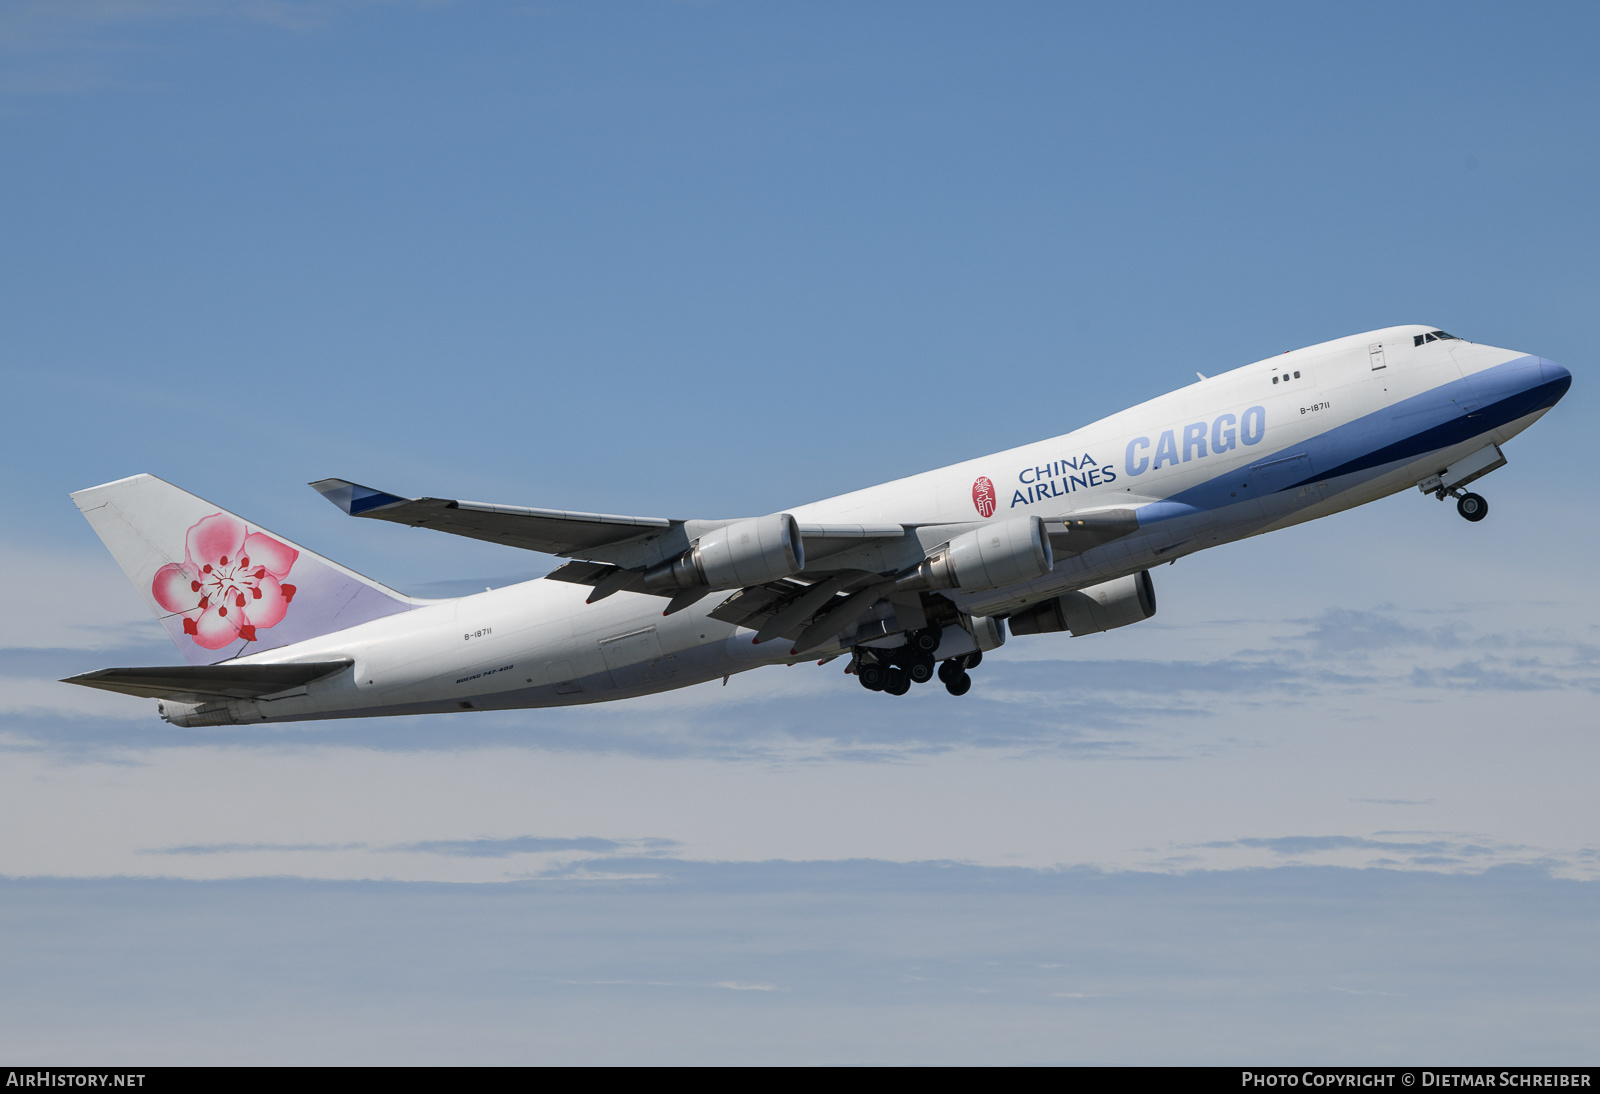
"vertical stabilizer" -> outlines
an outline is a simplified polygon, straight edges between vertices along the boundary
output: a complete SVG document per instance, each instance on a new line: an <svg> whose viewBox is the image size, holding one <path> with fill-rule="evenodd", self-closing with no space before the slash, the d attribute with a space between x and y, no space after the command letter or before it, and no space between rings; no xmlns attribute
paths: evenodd
<svg viewBox="0 0 1600 1094"><path fill-rule="evenodd" d="M76 492L71 496L190 664L210 664L303 641L416 607L421 604L151 475L144 474Z"/></svg>

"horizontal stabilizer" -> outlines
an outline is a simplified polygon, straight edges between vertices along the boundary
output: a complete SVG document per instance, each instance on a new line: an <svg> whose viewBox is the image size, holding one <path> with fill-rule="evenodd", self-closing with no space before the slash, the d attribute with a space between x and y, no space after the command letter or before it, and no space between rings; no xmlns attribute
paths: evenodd
<svg viewBox="0 0 1600 1094"><path fill-rule="evenodd" d="M125 694L193 703L230 699L259 698L302 687L313 681L340 671L354 664L349 658L329 661L274 664L232 664L114 668L100 670L68 678L62 681Z"/></svg>

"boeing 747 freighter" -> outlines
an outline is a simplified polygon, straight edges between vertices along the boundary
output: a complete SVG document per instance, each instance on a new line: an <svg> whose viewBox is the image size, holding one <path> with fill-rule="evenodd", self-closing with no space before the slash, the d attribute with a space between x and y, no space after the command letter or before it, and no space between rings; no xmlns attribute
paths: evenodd
<svg viewBox="0 0 1600 1094"><path fill-rule="evenodd" d="M149 474L79 491L72 497L179 648L187 665L104 669L70 678L72 683L157 699L160 716L181 727L559 706L607 701L688 686L766 665L841 659L862 687L898 696L937 677L953 696L967 693L982 655L1012 637L1067 631L1076 637L1137 623L1157 610L1151 568L1188 554L1339 512L1407 489L1454 503L1462 518L1482 521L1489 506L1469 485L1505 464L1504 446L1559 402L1572 382L1568 370L1538 356L1471 343L1428 326L1398 326L1324 343L1216 375L1055 438L768 515L723 519L608 515L396 494L334 478L310 484L350 516L421 527L569 559L547 577L456 599L410 598Z"/></svg>

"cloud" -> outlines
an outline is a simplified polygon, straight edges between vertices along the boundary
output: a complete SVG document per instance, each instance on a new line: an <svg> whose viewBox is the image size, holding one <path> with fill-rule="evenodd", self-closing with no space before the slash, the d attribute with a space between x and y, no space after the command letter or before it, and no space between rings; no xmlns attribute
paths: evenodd
<svg viewBox="0 0 1600 1094"><path fill-rule="evenodd" d="M507 858L518 855L547 855L564 852L578 852L592 855L657 854L679 846L678 841L658 838L614 840L597 837L578 837L574 838L522 836L516 837L461 840L428 840L394 844L376 845L365 841L343 842L305 842L301 843L245 842L196 843L139 849L137 853L145 855L211 856L227 855L325 853L364 851L379 855L412 854L437 855L466 858ZM596 859L584 859L581 864L593 863Z"/></svg>
<svg viewBox="0 0 1600 1094"><path fill-rule="evenodd" d="M1406 625L1397 620L1393 610L1359 611L1332 607L1307 623L1307 629L1297 638L1298 642L1308 644L1318 655L1359 655L1400 648L1450 649L1460 647L1458 633L1465 625L1455 622L1425 629Z"/></svg>
<svg viewBox="0 0 1600 1094"><path fill-rule="evenodd" d="M26 723L37 724L36 719L59 718L83 718L122 721L145 721L154 711L153 702L122 702L124 697L45 679L8 677L0 676L0 716L20 716Z"/></svg>
<svg viewBox="0 0 1600 1094"><path fill-rule="evenodd" d="M1317 856L1340 865L1391 868L1435 868L1453 870L1479 870L1508 864L1570 865L1581 857L1571 850L1558 854L1502 840L1488 840L1479 835L1455 833L1424 833L1432 838L1412 840L1342 835L1258 837L1210 841L1180 846L1214 851L1241 850L1262 850L1277 858L1302 859ZM1377 832L1374 837L1394 836L1409 834ZM1211 862L1206 865L1219 866L1222 862Z"/></svg>
<svg viewBox="0 0 1600 1094"><path fill-rule="evenodd" d="M1247 838L1228 841L1215 841L1194 845L1209 848L1238 847L1263 848L1280 855L1298 855L1346 849L1367 849L1391 851L1438 852L1449 846L1445 841L1434 841L1423 843L1405 843L1346 836L1293 836L1266 838Z"/></svg>
<svg viewBox="0 0 1600 1094"><path fill-rule="evenodd" d="M677 845L677 841L662 839L628 840L622 841L594 837L561 838L525 836L509 838L493 839L423 841L395 845L387 850L481 858L503 858L519 854L538 854L567 851L608 852L650 850L663 850Z"/></svg>
<svg viewBox="0 0 1600 1094"><path fill-rule="evenodd" d="M185 855L205 855L274 852L326 852L365 849L366 843L345 843L341 844L321 843L215 843L211 844L193 844L140 850L140 854Z"/></svg>
<svg viewBox="0 0 1600 1094"><path fill-rule="evenodd" d="M1558 1065L1583 1063L1592 1049L1600 952L1591 944L1600 885L1558 881L1542 870L1517 866L1460 876L1389 870L1288 867L1162 875L870 861L696 863L650 858L650 879L556 879L488 885L294 881L0 880L0 1051L109 1058L136 1045L151 1063L885 1063L962 1064L1044 1062L1224 1064L1242 1057L1275 1063L1314 1056L1335 1063L1389 1063L1429 1057Z"/></svg>
<svg viewBox="0 0 1600 1094"><path fill-rule="evenodd" d="M1419 688L1468 688L1478 690L1518 691L1540 691L1562 688L1574 683L1536 662L1506 663L1487 660L1457 662L1453 665L1438 667L1414 667L1410 675L1411 686ZM1600 682L1590 679L1576 682L1583 686Z"/></svg>
<svg viewBox="0 0 1600 1094"><path fill-rule="evenodd" d="M517 744L549 750L632 754L666 758L713 757L729 761L821 759L893 764L961 747L1070 753L1087 757L1177 757L1216 747L1219 725L1233 733L1250 724L1288 716L1348 721L1387 717L1397 703L1464 703L1470 693L1549 693L1547 717L1591 701L1600 684L1591 645L1548 630L1529 638L1480 630L1471 619L1454 621L1447 638L1407 624L1385 630L1363 614L1344 611L1339 619L1361 614L1360 633L1384 631L1392 640L1382 658L1336 650L1322 621L1296 623L1272 648L1256 646L1209 657L1154 659L1081 656L1100 650L1093 637L1053 645L1016 638L977 669L973 692L956 700L931 683L902 698L867 693L842 671L844 661L763 669L654 696L582 707L373 720L295 723L184 731L159 723L151 701L93 694L56 683L57 678L109 664L167 663L175 659L165 640L100 649L0 649L0 730L31 746L84 752L109 747L214 742L271 747L350 744L389 749L453 749ZM1461 658L1462 647L1512 650ZM1411 648L1398 644L1406 634L1418 640ZM1518 641L1537 642L1518 654Z"/></svg>
<svg viewBox="0 0 1600 1094"><path fill-rule="evenodd" d="M10 580L0 590L0 649L13 656L24 651L42 649L103 650L166 638L131 584L102 549L45 550L0 543L0 570L10 575L26 575L26 580Z"/></svg>

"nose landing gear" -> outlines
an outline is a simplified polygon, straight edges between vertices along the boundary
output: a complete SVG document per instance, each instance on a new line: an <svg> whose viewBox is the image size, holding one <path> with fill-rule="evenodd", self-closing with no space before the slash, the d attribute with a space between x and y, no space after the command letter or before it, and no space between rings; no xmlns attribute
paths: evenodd
<svg viewBox="0 0 1600 1094"><path fill-rule="evenodd" d="M1465 487L1505 464L1506 459L1497 445L1489 444L1417 483L1418 490L1425 494L1432 494L1441 502L1448 497L1457 498L1457 510L1461 517L1473 523L1483 520L1488 513L1488 504L1481 495L1465 491Z"/></svg>
<svg viewBox="0 0 1600 1094"><path fill-rule="evenodd" d="M1448 496L1457 499L1457 510L1460 516L1470 522L1475 523L1484 519L1488 512L1488 504L1485 498L1479 494L1465 491L1460 484L1453 487L1445 485L1439 475L1418 485L1424 492L1433 494L1439 501L1444 501Z"/></svg>

